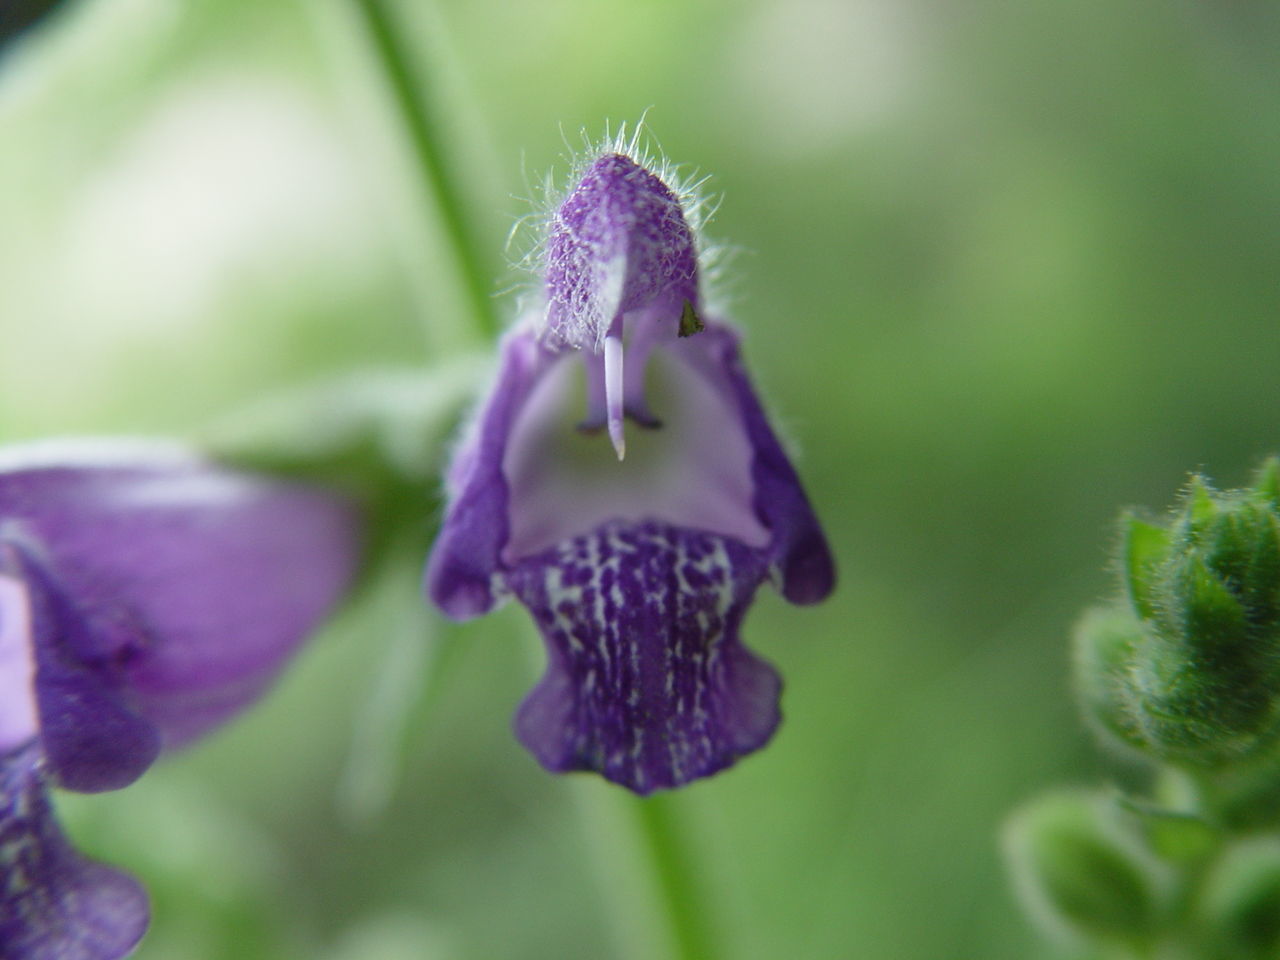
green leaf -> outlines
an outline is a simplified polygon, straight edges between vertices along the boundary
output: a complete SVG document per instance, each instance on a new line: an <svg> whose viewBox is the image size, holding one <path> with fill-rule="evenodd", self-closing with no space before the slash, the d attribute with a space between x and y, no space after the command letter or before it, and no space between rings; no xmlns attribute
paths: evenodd
<svg viewBox="0 0 1280 960"><path fill-rule="evenodd" d="M1087 939L1134 944L1145 942L1151 937L1156 909L1153 879L1135 838L1125 835L1105 798L1071 791L1045 795L1016 813L1005 828L1005 851L1018 894L1033 917L1053 932L1068 932Z"/></svg>
<svg viewBox="0 0 1280 960"><path fill-rule="evenodd" d="M1172 602L1181 617L1181 622L1190 646L1201 651L1228 651L1246 638L1246 615L1243 606L1226 585L1200 555L1191 555L1174 578L1171 586Z"/></svg>
<svg viewBox="0 0 1280 960"><path fill-rule="evenodd" d="M1204 862L1215 852L1221 840L1221 832L1202 818L1177 812L1147 809L1141 811L1148 843L1153 851L1165 860L1181 864L1195 864Z"/></svg>
<svg viewBox="0 0 1280 960"><path fill-rule="evenodd" d="M1188 486L1186 501L1187 514L1190 525L1193 530L1198 530L1211 521L1217 513L1217 507L1212 488L1201 475L1193 475Z"/></svg>
<svg viewBox="0 0 1280 960"><path fill-rule="evenodd" d="M1153 619L1157 612L1155 597L1157 586L1156 581L1158 567L1167 554L1170 543L1170 533L1166 528L1147 523L1131 513L1126 513L1121 520L1124 525L1124 554L1126 581L1130 600L1139 616L1145 619Z"/></svg>
<svg viewBox="0 0 1280 960"><path fill-rule="evenodd" d="M1272 456L1265 461L1258 471L1252 489L1255 494L1275 509L1280 510L1280 457Z"/></svg>
<svg viewBox="0 0 1280 960"><path fill-rule="evenodd" d="M1200 921L1207 929L1216 949L1215 955L1241 960L1269 960L1280 954L1280 839L1272 835L1249 839L1233 847L1215 864L1205 883L1199 909Z"/></svg>

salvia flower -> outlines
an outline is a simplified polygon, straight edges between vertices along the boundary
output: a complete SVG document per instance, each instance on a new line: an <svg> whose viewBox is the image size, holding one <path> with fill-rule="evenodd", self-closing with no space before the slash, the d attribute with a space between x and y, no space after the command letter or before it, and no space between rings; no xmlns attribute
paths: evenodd
<svg viewBox="0 0 1280 960"><path fill-rule="evenodd" d="M130 952L149 923L148 899L139 884L124 873L81 857L65 839L51 813L48 787L93 793L124 787L140 776L162 751L191 741L252 703L263 693L290 655L345 591L357 559L355 518L345 504L327 495L218 468L182 450L147 443L36 444L0 453L0 956L7 960L113 960Z"/></svg>
<svg viewBox="0 0 1280 960"><path fill-rule="evenodd" d="M541 300L502 340L497 378L457 451L445 479L450 503L427 569L427 592L447 615L461 620L485 613L509 593L530 609L549 652L546 674L520 707L514 722L518 738L549 771L592 770L641 794L712 774L767 743L779 722L779 677L739 642L740 624L759 584L769 578L794 604L820 602L834 586L833 562L820 526L743 368L735 330L704 312L696 237L680 195L631 153L619 148L588 163L546 227Z"/></svg>

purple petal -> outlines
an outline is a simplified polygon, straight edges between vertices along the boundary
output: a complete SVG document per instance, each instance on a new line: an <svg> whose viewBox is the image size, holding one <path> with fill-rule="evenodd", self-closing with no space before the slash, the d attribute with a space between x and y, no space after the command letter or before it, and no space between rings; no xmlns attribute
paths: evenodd
<svg viewBox="0 0 1280 960"><path fill-rule="evenodd" d="M10 584L21 584L24 593L8 598L25 602L36 671L34 695L42 752L55 779L66 788L87 793L122 788L135 780L153 762L161 747L157 730L123 703L118 665L142 648L143 637L118 631L113 636L121 645L112 650L107 639L95 634L83 611L77 608L47 568L35 545L24 543L11 529L0 533L0 569Z"/></svg>
<svg viewBox="0 0 1280 960"><path fill-rule="evenodd" d="M791 462L773 431L742 363L736 334L724 324L707 322L704 333L680 341L672 347L728 396L732 397L752 449L751 476L754 488L753 504L757 516L773 535L768 551L771 571L785 599L797 604L815 604L829 595L835 584L834 562L825 537Z"/></svg>
<svg viewBox="0 0 1280 960"><path fill-rule="evenodd" d="M0 514L11 533L41 547L46 572L44 596L66 614L56 667L74 672L76 664L98 674L107 688L116 688L129 709L154 726L167 746L177 745L205 732L260 696L295 649L320 622L349 584L358 555L355 517L343 503L316 491L238 474L168 448L66 444L9 452L0 466ZM44 716L46 695L96 711L101 705L78 699L80 690L56 670L47 673L43 657L38 675L42 728L57 719Z"/></svg>
<svg viewBox="0 0 1280 960"><path fill-rule="evenodd" d="M766 569L757 552L727 538L656 523L608 525L518 564L509 574L508 583L536 619L548 648L548 672L522 705L515 720L517 737L550 771L594 770L642 795L714 773L766 743L777 727L780 681L772 668L742 647L737 634L744 613Z"/></svg>
<svg viewBox="0 0 1280 960"><path fill-rule="evenodd" d="M455 619L473 618L490 610L502 589L495 579L510 530L508 482L503 470L504 454L512 428L532 389L557 358L540 346L529 332L512 332L501 343L501 361L495 384L455 457L448 476L451 502L428 562L425 579L428 594L445 614Z"/></svg>
<svg viewBox="0 0 1280 960"><path fill-rule="evenodd" d="M118 960L131 952L143 935L150 919L146 894L138 883L127 874L81 857L71 848L54 819L37 764L38 751L34 746L0 757L0 955L6 960Z"/></svg>

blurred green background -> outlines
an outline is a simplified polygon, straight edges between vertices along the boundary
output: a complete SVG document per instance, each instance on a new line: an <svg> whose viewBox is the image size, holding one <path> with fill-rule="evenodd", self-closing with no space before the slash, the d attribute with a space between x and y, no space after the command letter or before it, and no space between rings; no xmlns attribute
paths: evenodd
<svg viewBox="0 0 1280 960"><path fill-rule="evenodd" d="M1064 639L1078 610L1113 589L1107 565L1120 506L1163 506L1195 467L1232 487L1280 443L1280 12L1264 1L775 0L651 2L406 0L394 9L446 129L442 146L461 174L469 225L501 291L511 282L503 241L549 167L564 173L566 148L641 114L670 158L709 175L723 202L709 232L739 248L728 287L754 373L792 444L840 562L841 587L825 606L799 611L763 590L745 637L786 676L785 725L769 749L670 798L705 899L698 908L727 958L1021 958L1044 955L1007 892L995 839L1004 814L1045 787L1108 777L1071 706ZM431 364L463 341L467 319L452 256L421 197L366 41L345 0L89 0L68 4L0 56L0 426L4 439L87 432L184 433L272 392L373 363ZM428 546L431 483L423 482L423 514L403 550L254 713L117 795L60 798L65 821L83 848L139 874L153 893L156 917L143 960L619 959L662 955L633 875L620 795L590 779L549 777L513 741L508 718L534 676L525 616L518 608L464 627L441 624L416 600L418 565Z"/></svg>

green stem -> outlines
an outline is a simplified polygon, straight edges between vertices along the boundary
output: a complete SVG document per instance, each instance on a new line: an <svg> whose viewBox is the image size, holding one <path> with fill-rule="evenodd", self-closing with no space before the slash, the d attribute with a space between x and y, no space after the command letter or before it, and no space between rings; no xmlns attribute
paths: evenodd
<svg viewBox="0 0 1280 960"><path fill-rule="evenodd" d="M442 126L412 67L412 57L397 30L388 0L351 0L365 26L378 64L395 105L424 188L437 209L449 246L454 252L463 289L480 339L490 339L498 333L500 325L490 293L492 277L464 212L464 204L451 169L439 146L445 139Z"/></svg>
<svg viewBox="0 0 1280 960"><path fill-rule="evenodd" d="M684 838L674 808L674 799L667 796L654 796L634 803L637 825L650 855L656 893L663 905L663 912L669 922L678 960L709 960L717 954L708 920L710 913L702 898L696 865Z"/></svg>
<svg viewBox="0 0 1280 960"><path fill-rule="evenodd" d="M579 817L599 879L603 905L608 912L616 938L617 954L623 960L713 960L719 953L696 862L682 833L678 799L665 795L640 799L596 776L572 777L568 793L578 803Z"/></svg>

